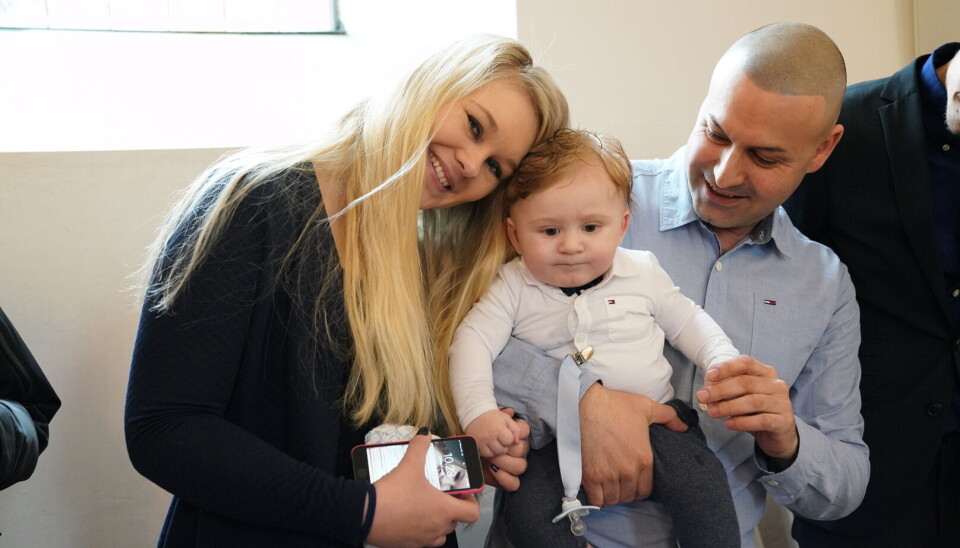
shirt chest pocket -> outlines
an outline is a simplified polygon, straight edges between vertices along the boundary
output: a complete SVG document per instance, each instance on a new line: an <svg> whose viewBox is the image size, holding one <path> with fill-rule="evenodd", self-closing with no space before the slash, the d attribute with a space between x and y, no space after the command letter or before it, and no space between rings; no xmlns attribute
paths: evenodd
<svg viewBox="0 0 960 548"><path fill-rule="evenodd" d="M650 303L648 299L636 296L609 296L604 298L604 305L607 317L607 330L609 339L616 342L626 342L635 341L651 329L655 322L650 309Z"/></svg>
<svg viewBox="0 0 960 548"><path fill-rule="evenodd" d="M776 367L780 377L791 385L820 341L831 316L820 310L797 302L781 301L754 295L754 320L749 354L764 363Z"/></svg>

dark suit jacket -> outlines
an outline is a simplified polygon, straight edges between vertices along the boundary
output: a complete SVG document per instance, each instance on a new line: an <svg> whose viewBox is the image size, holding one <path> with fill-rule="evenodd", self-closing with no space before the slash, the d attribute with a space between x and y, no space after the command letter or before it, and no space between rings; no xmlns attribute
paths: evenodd
<svg viewBox="0 0 960 548"><path fill-rule="evenodd" d="M61 405L61 401L48 381L34 357L5 313L0 308L0 403L0 417L0 489L4 489L17 482L25 480L34 472L39 454L48 446L50 421ZM11 411L11 406L21 406L28 413L32 428L26 420L22 424L17 419L17 414Z"/></svg>
<svg viewBox="0 0 960 548"><path fill-rule="evenodd" d="M864 439L870 448L871 477L862 506L847 518L827 523L796 519L795 532L815 546L818 531L823 529L846 535L881 535L884 525L893 522L932 467L942 438L960 363L960 339L947 314L944 280L934 241L929 178L918 77L925 55L888 78L849 86L840 118L846 132L823 169L808 176L785 207L801 232L831 247L850 270L861 312L862 413L865 421Z"/></svg>

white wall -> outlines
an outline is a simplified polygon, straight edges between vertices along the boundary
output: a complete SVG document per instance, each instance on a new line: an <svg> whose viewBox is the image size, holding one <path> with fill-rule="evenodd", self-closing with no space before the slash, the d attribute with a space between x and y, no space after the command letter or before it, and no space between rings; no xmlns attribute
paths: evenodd
<svg viewBox="0 0 960 548"><path fill-rule="evenodd" d="M628 154L636 158L666 157L686 141L707 88L713 66L727 47L744 34L760 26L777 21L799 21L817 25L835 40L846 58L850 83L888 75L914 57L913 1L907 0L810 0L799 2L788 0L688 0L681 2L606 0L583 2L572 0L526 0L518 3L519 37L541 53L571 103L574 124L587 129L609 133L621 139Z"/></svg>
<svg viewBox="0 0 960 548"><path fill-rule="evenodd" d="M138 475L127 460L122 427L123 405L130 353L138 315L131 293L125 291L171 195L220 155L217 150L171 151L40 153L0 154L0 296L0 303L25 340L64 403L50 426L50 444L31 479L0 492L0 547L133 547L153 545L170 497Z"/></svg>
<svg viewBox="0 0 960 548"><path fill-rule="evenodd" d="M633 156L665 155L685 141L716 58L739 35L768 22L793 19L815 23L832 35L846 55L852 81L888 75L915 56L914 28L930 29L944 12L957 21L955 2L891 0L756 0L662 2L657 0L518 0L515 14L511 2L344 0L343 15L349 31L332 59L296 40L279 41L261 55L246 47L229 48L211 37L212 51L169 58L155 51L103 70L92 63L94 55L113 55L103 43L81 55L68 47L24 62L0 55L0 150L88 150L102 148L165 148L153 151L0 153L0 303L17 325L65 403L51 425L51 444L32 479L0 493L0 547L133 547L154 545L169 496L132 471L123 443L122 405L137 314L130 294L123 291L172 196L227 147L252 142L261 134L300 133L336 116L318 111L321 105L346 108L363 89L370 89L412 62L398 54L400 45L409 45L417 58L459 35L484 29L509 35L515 32L538 54L542 54L571 101L576 124L621 136ZM170 81L190 57L200 60L208 70L187 70L199 82L205 75L214 93L206 97L194 88L181 89ZM48 110L28 114L22 126L10 125L23 99L38 95L48 99ZM959 37L929 32L923 35L931 46ZM94 73L99 78L70 91L70 79ZM103 108L126 115L103 128ZM166 128L176 140L153 139L150 133ZM227 83L221 63L244 80ZM24 51L14 48L0 32L0 51ZM131 96L145 98L140 106L124 103ZM263 99L276 90L283 100ZM463 16L453 9L476 6ZM295 59L294 66L280 63L285 56ZM179 111L200 104L189 116ZM308 124L297 117L306 108ZM487 13L499 5L500 16Z"/></svg>

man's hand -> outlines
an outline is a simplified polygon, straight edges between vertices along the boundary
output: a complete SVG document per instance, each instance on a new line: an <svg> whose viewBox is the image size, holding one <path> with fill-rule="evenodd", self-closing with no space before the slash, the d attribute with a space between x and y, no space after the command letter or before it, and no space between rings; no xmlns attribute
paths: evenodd
<svg viewBox="0 0 960 548"><path fill-rule="evenodd" d="M514 418L518 431L519 442L508 447L506 453L489 459L483 459L484 465L483 471L486 484L512 492L518 489L520 485L519 476L526 470L527 464L526 457L530 448L528 439L530 434L529 424L523 419ZM510 417L514 417L514 410L509 408L499 410Z"/></svg>
<svg viewBox="0 0 960 548"><path fill-rule="evenodd" d="M743 355L716 366L707 373L707 381L711 383L698 391L697 397L700 402L707 404L707 412L710 417L727 417L723 424L730 430L750 432L763 452L774 460L775 465L781 470L789 466L796 458L799 446L799 438L787 384L779 378L775 369L748 356Z"/></svg>
<svg viewBox="0 0 960 548"><path fill-rule="evenodd" d="M607 389L598 383L588 388L580 403L581 446L583 465L582 484L590 505L606 506L629 502L648 497L652 490L653 466L653 455L649 440L649 425L656 423L663 424L674 431L685 431L686 427L670 406L658 403L648 397Z"/></svg>

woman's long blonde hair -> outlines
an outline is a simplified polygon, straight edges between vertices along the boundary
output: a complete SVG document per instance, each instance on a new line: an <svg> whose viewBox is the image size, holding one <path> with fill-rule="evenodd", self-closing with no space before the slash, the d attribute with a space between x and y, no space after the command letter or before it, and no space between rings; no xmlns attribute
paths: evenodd
<svg viewBox="0 0 960 548"><path fill-rule="evenodd" d="M443 431L459 431L448 383L448 350L456 327L493 278L508 252L501 207L502 184L485 199L447 209L420 211L426 149L432 137L431 128L440 108L495 80L509 78L527 91L538 117L537 142L568 124L568 104L545 70L534 65L528 51L515 40L492 36L476 36L456 43L420 64L393 92L380 99L364 101L345 115L331 137L310 145L263 151L246 150L219 161L194 182L171 212L152 249L146 298L156 313L169 311L245 196L277 174L305 164L342 187L348 206L332 222L344 224L339 266L336 253L317 252L317 221L327 217L322 204L313 212L284 264L301 266L289 278L295 281L306 273L323 272L319 294L309 295L313 302L301 303L314 319L318 343L336 346L329 325L342 319L325 317L323 300L342 292L352 340L352 366L342 405L358 425L373 419L400 424L427 425Z"/></svg>

